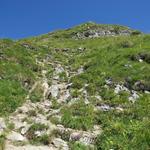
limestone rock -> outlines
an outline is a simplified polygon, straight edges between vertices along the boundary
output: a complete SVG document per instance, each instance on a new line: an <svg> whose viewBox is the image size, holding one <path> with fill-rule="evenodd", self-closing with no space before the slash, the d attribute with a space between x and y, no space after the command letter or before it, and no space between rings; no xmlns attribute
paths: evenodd
<svg viewBox="0 0 150 150"><path fill-rule="evenodd" d="M77 70L77 74L82 74L84 71L83 67L82 67Z"/></svg>
<svg viewBox="0 0 150 150"><path fill-rule="evenodd" d="M58 85L52 85L50 88L49 93L50 91L51 95L53 98L57 98L57 97L59 93L59 89Z"/></svg>
<svg viewBox="0 0 150 150"><path fill-rule="evenodd" d="M69 148L67 142L66 142L63 140L59 138L55 138L52 142L55 147L62 150L69 150Z"/></svg>
<svg viewBox="0 0 150 150"><path fill-rule="evenodd" d="M70 140L73 141L79 141L82 136L82 133L80 132L73 132L70 136Z"/></svg>
<svg viewBox="0 0 150 150"><path fill-rule="evenodd" d="M59 74L65 71L64 70L64 69L59 63L55 69L55 74Z"/></svg>
<svg viewBox="0 0 150 150"><path fill-rule="evenodd" d="M96 136L95 138L95 135L87 132L85 133L83 133L83 134L79 141L84 144L87 145L93 144L95 140Z"/></svg>
<svg viewBox="0 0 150 150"><path fill-rule="evenodd" d="M129 98L129 102L130 101L134 103L139 97L139 96L136 91L133 91L132 89L132 94Z"/></svg>
<svg viewBox="0 0 150 150"><path fill-rule="evenodd" d="M5 121L4 118L0 118L0 135L1 135L6 127Z"/></svg>
<svg viewBox="0 0 150 150"><path fill-rule="evenodd" d="M103 105L97 106L97 109L104 111L108 111L113 109L114 108L106 104L101 104Z"/></svg>
<svg viewBox="0 0 150 150"><path fill-rule="evenodd" d="M29 129L31 125L27 125L24 127L22 127L20 133L23 135L25 135Z"/></svg>
<svg viewBox="0 0 150 150"><path fill-rule="evenodd" d="M16 142L19 141L17 142L21 141L19 142L27 141L27 139L25 137L18 133L14 131L12 131L7 137L7 139L15 142L16 140Z"/></svg>
<svg viewBox="0 0 150 150"><path fill-rule="evenodd" d="M115 88L114 92L117 94L122 91L129 91L125 86L118 84L117 84Z"/></svg>

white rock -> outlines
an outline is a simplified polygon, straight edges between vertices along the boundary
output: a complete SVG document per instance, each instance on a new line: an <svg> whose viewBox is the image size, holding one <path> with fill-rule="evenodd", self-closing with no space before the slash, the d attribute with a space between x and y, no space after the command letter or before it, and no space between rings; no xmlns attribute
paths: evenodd
<svg viewBox="0 0 150 150"><path fill-rule="evenodd" d="M57 97L59 93L59 89L58 85L53 85L49 88L51 89L49 90L53 98L57 98Z"/></svg>
<svg viewBox="0 0 150 150"><path fill-rule="evenodd" d="M43 101L42 101L41 105L42 105L46 108L50 108L51 104L52 105L51 101L47 100Z"/></svg>
<svg viewBox="0 0 150 150"><path fill-rule="evenodd" d="M57 129L60 133L64 133L65 131L65 129L63 125L58 124L56 127Z"/></svg>
<svg viewBox="0 0 150 150"><path fill-rule="evenodd" d="M77 74L82 74L84 71L83 67L82 67L78 69Z"/></svg>
<svg viewBox="0 0 150 150"><path fill-rule="evenodd" d="M57 100L59 104L60 103L65 102L71 97L70 92L69 90L65 90L67 91L63 91L65 92L61 94L59 99Z"/></svg>
<svg viewBox="0 0 150 150"><path fill-rule="evenodd" d="M20 134L16 132L12 131L7 137L8 140L15 141L27 141L27 139L23 136Z"/></svg>
<svg viewBox="0 0 150 150"><path fill-rule="evenodd" d="M99 109L103 111L108 111L113 109L114 108L106 104L104 104L100 106L97 106L97 109Z"/></svg>
<svg viewBox="0 0 150 150"><path fill-rule="evenodd" d="M25 127L21 128L21 134L24 135L26 134L29 129L31 125L26 125Z"/></svg>
<svg viewBox="0 0 150 150"><path fill-rule="evenodd" d="M23 121L16 118L17 119L13 118L13 120L11 117L10 122L12 122L14 125L15 129L21 129L19 128L24 127L28 124L27 123L25 120L23 123Z"/></svg>
<svg viewBox="0 0 150 150"><path fill-rule="evenodd" d="M55 69L55 74L59 74L63 72L64 72L64 68L59 64Z"/></svg>
<svg viewBox="0 0 150 150"><path fill-rule="evenodd" d="M90 103L88 99L86 98L85 97L84 101L87 106L89 103Z"/></svg>
<svg viewBox="0 0 150 150"><path fill-rule="evenodd" d="M47 70L42 70L42 74L45 75L47 72Z"/></svg>
<svg viewBox="0 0 150 150"><path fill-rule="evenodd" d="M122 91L129 91L125 86L117 84L115 88L114 92L117 94Z"/></svg>
<svg viewBox="0 0 150 150"><path fill-rule="evenodd" d="M6 126L4 118L0 118L0 129L2 129L6 128Z"/></svg>
<svg viewBox="0 0 150 150"><path fill-rule="evenodd" d="M143 62L143 60L141 59L139 59L139 62Z"/></svg>
<svg viewBox="0 0 150 150"><path fill-rule="evenodd" d="M42 136L44 133L44 131L35 131L34 134L38 137Z"/></svg>
<svg viewBox="0 0 150 150"><path fill-rule="evenodd" d="M80 139L79 141L84 144L87 145L93 144L95 139L95 135L94 135L90 133L84 133Z"/></svg>
<svg viewBox="0 0 150 150"><path fill-rule="evenodd" d="M121 107L119 106L118 105L115 109L120 112L124 111L125 110Z"/></svg>
<svg viewBox="0 0 150 150"><path fill-rule="evenodd" d="M77 49L81 51L85 48L80 47Z"/></svg>
<svg viewBox="0 0 150 150"><path fill-rule="evenodd" d="M150 94L150 92L148 91L144 91L145 94Z"/></svg>
<svg viewBox="0 0 150 150"><path fill-rule="evenodd" d="M69 150L69 148L67 142L66 142L63 140L59 138L55 138L52 142L56 148L63 150Z"/></svg>
<svg viewBox="0 0 150 150"><path fill-rule="evenodd" d="M66 88L70 88L73 84L74 83L70 83L66 85Z"/></svg>
<svg viewBox="0 0 150 150"><path fill-rule="evenodd" d="M59 80L59 75L56 75L54 76L53 77L54 80Z"/></svg>
<svg viewBox="0 0 150 150"><path fill-rule="evenodd" d="M1 135L6 127L5 121L4 118L0 118L0 135Z"/></svg>
<svg viewBox="0 0 150 150"><path fill-rule="evenodd" d="M44 100L46 100L48 91L49 90L49 86L46 80L45 79L42 85L43 91L44 91L43 94Z"/></svg>
<svg viewBox="0 0 150 150"><path fill-rule="evenodd" d="M84 86L84 87L88 87L90 85L86 83Z"/></svg>
<svg viewBox="0 0 150 150"><path fill-rule="evenodd" d="M100 101L102 100L102 97L100 95L96 95L95 98Z"/></svg>
<svg viewBox="0 0 150 150"><path fill-rule="evenodd" d="M136 91L132 91L132 95L129 97L129 101L133 102L134 103L138 98L139 100L139 96Z"/></svg>
<svg viewBox="0 0 150 150"><path fill-rule="evenodd" d="M106 79L105 81L107 85L111 85L112 84L112 80L110 79Z"/></svg>
<svg viewBox="0 0 150 150"><path fill-rule="evenodd" d="M80 98L73 98L69 101L68 106L74 105L73 104L80 100Z"/></svg>
<svg viewBox="0 0 150 150"><path fill-rule="evenodd" d="M34 118L34 120L36 123L45 124L43 125L48 125L49 124L49 120L48 122L47 119L45 115L39 114L38 115L38 116Z"/></svg>
<svg viewBox="0 0 150 150"><path fill-rule="evenodd" d="M123 65L128 68L132 68L132 65L128 64Z"/></svg>

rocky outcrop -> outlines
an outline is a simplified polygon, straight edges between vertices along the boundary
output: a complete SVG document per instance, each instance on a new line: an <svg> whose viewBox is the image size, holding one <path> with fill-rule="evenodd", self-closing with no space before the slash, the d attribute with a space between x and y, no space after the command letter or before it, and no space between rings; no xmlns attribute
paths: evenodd
<svg viewBox="0 0 150 150"><path fill-rule="evenodd" d="M131 31L127 30L124 30L116 32L113 30L106 30L98 29L96 30L89 30L82 33L77 33L76 36L78 39L91 38L96 38L106 36L112 36L123 35L127 36L131 34Z"/></svg>
<svg viewBox="0 0 150 150"><path fill-rule="evenodd" d="M107 36L128 36L137 32L134 31L129 29L130 28L125 28L117 26L94 26L94 24L91 28L90 26L85 29L85 31L82 31L75 34L74 38L79 39L94 38L102 37Z"/></svg>
<svg viewBox="0 0 150 150"><path fill-rule="evenodd" d="M68 134L68 138L69 136L68 140L73 142L78 141L86 145L90 145L94 144L96 138L101 132L101 127L97 125L94 125L93 129L88 131L76 130L69 128L65 128L65 127L61 125L57 125L57 128L58 134L62 136Z"/></svg>

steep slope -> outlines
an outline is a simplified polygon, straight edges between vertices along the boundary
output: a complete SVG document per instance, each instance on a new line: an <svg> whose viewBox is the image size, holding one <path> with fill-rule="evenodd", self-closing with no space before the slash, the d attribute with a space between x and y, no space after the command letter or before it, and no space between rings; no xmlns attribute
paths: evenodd
<svg viewBox="0 0 150 150"><path fill-rule="evenodd" d="M1 118L0 119L0 141L1 149L5 148L7 150L12 149L16 150L43 149L69 149L74 150L81 149L85 150L92 149L104 150L113 149L135 149L144 150L150 148L150 121L149 123L150 98L150 35L146 35L138 31L130 29L126 27L117 25L100 25L93 23L86 23L67 30L57 31L36 37L24 39L17 41L13 41L6 39L0 41L0 111Z"/></svg>

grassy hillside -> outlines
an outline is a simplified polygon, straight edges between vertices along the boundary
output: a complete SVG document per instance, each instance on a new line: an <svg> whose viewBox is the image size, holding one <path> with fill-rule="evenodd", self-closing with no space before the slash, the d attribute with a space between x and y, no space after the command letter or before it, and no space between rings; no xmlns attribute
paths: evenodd
<svg viewBox="0 0 150 150"><path fill-rule="evenodd" d="M72 97L65 103L61 104L57 104L57 100L51 98L47 98L54 103L52 108L60 108L62 118L59 122L56 117L51 116L51 121L55 124L61 124L65 127L83 131L92 130L94 125L101 125L102 133L97 136L94 142L94 149L101 150L107 150L111 149L118 150L127 150L131 149L136 150L146 150L150 149L150 64L150 35L146 35L126 27L115 25L99 25L92 23L88 23L66 30L58 31L35 37L14 41L7 39L0 40L0 115L7 117L26 101L26 97L36 81L41 78L41 69L48 70L46 76L50 86L52 81L51 75L54 69L51 69L51 65L46 64L45 66L39 64L37 61L42 61L48 57L50 62L60 62L62 66L66 67L67 66L70 72L78 72L80 68L82 72L67 79L67 77L65 73L60 74L61 81L72 83L70 91ZM86 30L97 29L105 30L109 29L117 31L129 30L131 34L129 35L104 36L95 38L88 38L80 39L74 38L74 34L85 32ZM78 142L68 141L70 148L74 150L87 150L91 147ZM40 94L38 89L33 96L33 102L38 102L42 98L36 93ZM76 102L70 105L68 102L75 98L79 99ZM88 99L88 104L85 103L85 97ZM116 92L118 86L122 87ZM83 90L87 92L85 96ZM137 98L133 97L136 93Z"/></svg>

